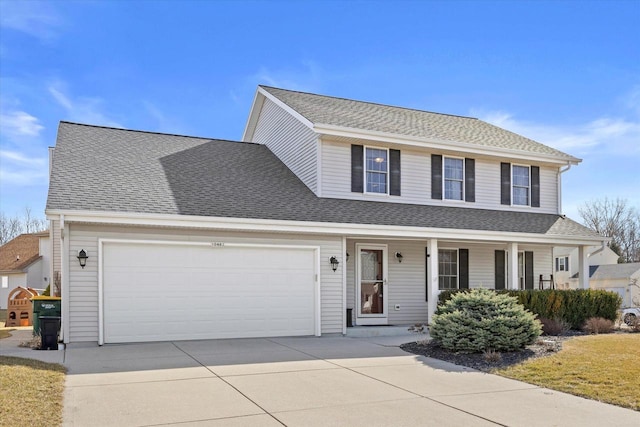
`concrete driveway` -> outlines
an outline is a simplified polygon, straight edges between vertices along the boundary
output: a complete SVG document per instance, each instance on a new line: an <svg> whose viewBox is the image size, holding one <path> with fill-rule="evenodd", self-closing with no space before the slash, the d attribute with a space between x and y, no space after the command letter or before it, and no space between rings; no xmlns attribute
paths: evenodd
<svg viewBox="0 0 640 427"><path fill-rule="evenodd" d="M480 426L497 425L520 426L636 426L640 425L640 413L588 400L442 362L405 353L397 347L398 337L370 339L337 337L316 338L282 338L171 342L66 349L65 364L69 369L64 400L64 424L68 426L142 426L180 424L186 426L422 426Z"/></svg>

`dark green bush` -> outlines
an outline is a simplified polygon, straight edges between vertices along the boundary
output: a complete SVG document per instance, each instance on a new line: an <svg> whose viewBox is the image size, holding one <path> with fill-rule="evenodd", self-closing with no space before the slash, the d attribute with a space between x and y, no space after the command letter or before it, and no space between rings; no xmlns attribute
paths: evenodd
<svg viewBox="0 0 640 427"><path fill-rule="evenodd" d="M432 320L430 331L432 337L442 347L455 352L464 353L475 353L489 350L502 351L514 351L534 342L541 332L541 326L533 314L525 310L523 306L519 304L515 298L483 289L479 289L454 295L439 307Z"/></svg>
<svg viewBox="0 0 640 427"><path fill-rule="evenodd" d="M615 292L600 290L587 290L583 289L573 290L500 290L495 292L499 294L507 294L513 296L528 310L542 318L561 320L568 323L575 330L581 329L587 319L594 317L600 317L613 321L617 319L617 313L622 301L619 295ZM457 292L469 292L465 291L443 291L440 295L439 300L441 304Z"/></svg>

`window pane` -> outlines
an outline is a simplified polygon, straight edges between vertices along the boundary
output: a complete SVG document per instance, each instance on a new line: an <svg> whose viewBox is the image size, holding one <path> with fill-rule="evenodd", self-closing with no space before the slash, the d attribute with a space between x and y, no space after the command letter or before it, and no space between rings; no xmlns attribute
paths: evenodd
<svg viewBox="0 0 640 427"><path fill-rule="evenodd" d="M529 192L528 188L517 187L513 187L513 204L516 205L529 205Z"/></svg>
<svg viewBox="0 0 640 427"><path fill-rule="evenodd" d="M529 187L529 168L521 166L513 166L513 185L516 186Z"/></svg>
<svg viewBox="0 0 640 427"><path fill-rule="evenodd" d="M445 158L445 179L450 179L463 180L463 160L459 159Z"/></svg>
<svg viewBox="0 0 640 427"><path fill-rule="evenodd" d="M445 198L455 200L462 200L462 181L445 181Z"/></svg>
<svg viewBox="0 0 640 427"><path fill-rule="evenodd" d="M384 173L371 172L367 172L367 192L382 193L387 193L386 184L386 174Z"/></svg>
<svg viewBox="0 0 640 427"><path fill-rule="evenodd" d="M366 156L367 166L367 171L372 171L387 172L387 151L378 149L369 149L368 147Z"/></svg>

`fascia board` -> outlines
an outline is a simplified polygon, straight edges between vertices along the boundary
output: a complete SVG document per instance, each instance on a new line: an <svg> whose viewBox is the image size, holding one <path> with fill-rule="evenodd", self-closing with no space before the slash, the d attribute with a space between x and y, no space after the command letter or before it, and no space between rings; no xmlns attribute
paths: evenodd
<svg viewBox="0 0 640 427"><path fill-rule="evenodd" d="M276 97L267 91L263 88L259 86L257 91L280 107L293 116L299 121L310 129L314 131L314 124L310 120L306 118Z"/></svg>
<svg viewBox="0 0 640 427"><path fill-rule="evenodd" d="M315 124L312 129L318 133L327 135L363 139L372 139L385 142L427 148L433 148L441 150L451 150L482 155L490 155L511 158L555 163L565 165L569 163L577 165L583 160L572 156L559 156L531 153L523 154L520 150L504 149L493 147L481 147L471 144L453 141L437 139L427 139L373 131L368 131L332 125L320 124Z"/></svg>
<svg viewBox="0 0 640 427"><path fill-rule="evenodd" d="M534 243L560 245L591 245L600 244L607 239L600 237L574 236L568 235L543 235L531 233L520 233L478 230L432 228L363 224L312 222L258 219L188 216L157 214L144 214L113 212L60 211L48 210L47 215L52 217L63 214L66 223L73 222L150 227L213 229L235 231L251 231L333 235L356 237L377 237L395 238L461 240L472 241Z"/></svg>
<svg viewBox="0 0 640 427"><path fill-rule="evenodd" d="M254 98L248 119L243 133L242 140L244 142L250 142L253 137L259 116L263 106L264 102L264 96L257 90L254 96Z"/></svg>

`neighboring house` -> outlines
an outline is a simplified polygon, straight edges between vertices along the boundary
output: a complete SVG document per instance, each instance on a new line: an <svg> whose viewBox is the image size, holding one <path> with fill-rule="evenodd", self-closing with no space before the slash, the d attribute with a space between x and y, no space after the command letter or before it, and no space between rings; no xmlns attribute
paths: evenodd
<svg viewBox="0 0 640 427"><path fill-rule="evenodd" d="M0 247L0 309L7 309L9 293L18 286L25 287L31 287L41 292L49 285L50 269L50 250L49 231L40 233L22 234Z"/></svg>
<svg viewBox="0 0 640 427"><path fill-rule="evenodd" d="M625 264L597 265L590 267L590 287L594 289L602 289L617 292L623 300L622 307L640 307L640 263L627 263ZM578 277L572 278L577 281Z"/></svg>
<svg viewBox="0 0 640 427"><path fill-rule="evenodd" d="M579 248L581 271L587 271L587 247L603 244L607 239L561 215L561 174L580 159L476 119L368 103L259 86L241 142L237 142L109 128L61 122L54 152L46 213L52 224L54 271L61 271L64 341L110 343L141 341L333 334L346 334L348 311L355 325L394 325L427 322L435 312L437 297L443 288L535 288L540 274L549 277L553 272L552 248L561 244ZM79 263L80 251L88 256L84 268ZM588 287L588 274L583 275L581 286Z"/></svg>
<svg viewBox="0 0 640 427"><path fill-rule="evenodd" d="M576 288L580 285L577 276L579 269L579 251L574 247L556 247L553 249L554 265L554 281L558 289L565 289ZM618 263L619 256L606 245L601 245L587 248L588 265L591 266L614 264Z"/></svg>

